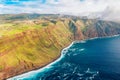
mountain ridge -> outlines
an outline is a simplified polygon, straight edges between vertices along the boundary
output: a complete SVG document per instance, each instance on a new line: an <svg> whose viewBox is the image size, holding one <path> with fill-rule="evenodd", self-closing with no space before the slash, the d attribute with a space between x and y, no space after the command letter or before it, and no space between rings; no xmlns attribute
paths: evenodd
<svg viewBox="0 0 120 80"><path fill-rule="evenodd" d="M111 14L107 15L107 13L111 12L111 9L107 8L106 10L102 12L98 12L94 13L94 12L90 14L87 16L74 15L70 14L72 15L62 14L46 14L32 13L26 13L12 14L0 14L0 18L1 16L0 20L24 20L35 19L48 18L48 17L51 18L72 18L87 19L95 19L93 20L97 19L95 20L109 21L120 23L119 21L120 21L119 19L114 19L110 18L110 19L106 16L111 16L109 15Z"/></svg>
<svg viewBox="0 0 120 80"><path fill-rule="evenodd" d="M5 79L13 76L18 75L22 73L27 72L34 69L37 69L46 65L59 57L60 55L61 50L68 45L73 41L78 40L83 40L96 37L100 37L111 36L115 35L120 34L120 24L110 21L104 21L96 19L84 19L79 17L73 16L63 16L55 15L51 14L53 15L46 15L38 17L39 16L34 16L28 15L27 17L24 15L21 20L21 15L17 15L17 19L15 14L15 18L13 17L14 15L12 15L12 20L10 16L3 16L2 19L4 19L2 23L0 23L0 70L0 79ZM26 18L30 16L33 18Z"/></svg>

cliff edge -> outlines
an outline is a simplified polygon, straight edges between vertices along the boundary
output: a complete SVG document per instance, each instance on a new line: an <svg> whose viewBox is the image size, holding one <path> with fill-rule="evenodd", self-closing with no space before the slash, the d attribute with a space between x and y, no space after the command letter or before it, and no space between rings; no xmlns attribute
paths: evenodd
<svg viewBox="0 0 120 80"><path fill-rule="evenodd" d="M75 17L71 17L65 16L63 17L47 15L41 16L33 17L29 19L26 17L20 18L16 18L16 15L14 16L14 15L7 17L4 14L2 17L3 20L1 24L0 22L0 80L4 80L5 79L13 76L18 75L31 70L40 68L48 64L58 58L60 55L61 50L72 42L72 41L79 40L90 39L88 38L99 37L110 36L120 34L120 24L118 23L107 21L88 19L83 19ZM21 16L19 15L17 15L17 16Z"/></svg>

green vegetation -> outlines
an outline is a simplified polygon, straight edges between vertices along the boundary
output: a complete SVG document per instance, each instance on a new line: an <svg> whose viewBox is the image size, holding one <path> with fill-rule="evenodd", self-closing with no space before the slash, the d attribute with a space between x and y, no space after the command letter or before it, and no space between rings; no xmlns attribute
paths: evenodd
<svg viewBox="0 0 120 80"><path fill-rule="evenodd" d="M0 65L0 72L3 68L4 67Z"/></svg>
<svg viewBox="0 0 120 80"><path fill-rule="evenodd" d="M12 22L14 23L8 23L0 24L0 29L1 31L0 32L1 36L4 36L9 35L7 36L12 35L23 32L27 30L35 29L39 29L43 27L44 26L43 23L39 24L40 25L35 24L31 21L32 22L27 22L27 20L25 24L25 22L20 22L16 23ZM47 26L47 25L46 24L46 26Z"/></svg>
<svg viewBox="0 0 120 80"><path fill-rule="evenodd" d="M62 49L68 45L74 40L81 40L93 37L99 37L115 35L120 33L120 24L112 22L103 21L99 20L94 20L82 19L74 17L73 16L68 18L68 16L59 18L57 15L42 15L33 14L29 15L25 14L20 14L22 15L5 15L1 16L0 14L1 19L0 17L1 24L0 22L0 80L5 79L9 77L14 76L18 74L38 68L42 67L56 59L60 56L60 53Z"/></svg>
<svg viewBox="0 0 120 80"><path fill-rule="evenodd" d="M46 23L42 23L42 26L48 26L50 24Z"/></svg>
<svg viewBox="0 0 120 80"><path fill-rule="evenodd" d="M0 72L0 73L4 73L4 71L6 75L6 76L10 76L12 72L12 75L16 75L16 73L27 71L35 68L43 66L47 64L55 59L60 56L60 53L63 48L64 47L72 42L72 34L69 30L69 26L65 26L64 22L60 21L60 20L55 24L52 23L48 21L47 24L47 26L44 22L46 22L41 20L39 24L35 24L34 21L27 21L23 23L24 22L15 22L3 24L0 25L1 30L3 27L4 29L0 31L2 36L0 40L0 66L5 66L0 68L3 72ZM30 22L29 23L29 24L26 23ZM6 71L7 69L7 72L5 72ZM43 25L44 23L45 25Z"/></svg>

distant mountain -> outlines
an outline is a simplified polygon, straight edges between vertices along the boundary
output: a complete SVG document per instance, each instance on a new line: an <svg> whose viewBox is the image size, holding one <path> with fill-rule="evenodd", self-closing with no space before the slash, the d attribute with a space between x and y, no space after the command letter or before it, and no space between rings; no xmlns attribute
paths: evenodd
<svg viewBox="0 0 120 80"><path fill-rule="evenodd" d="M62 18L67 17L65 18L70 17L75 18L75 17L79 18L88 19L95 19L108 21L119 22L120 24L120 16L119 15L120 11L112 9L113 8L107 7L104 11L100 12L95 12L89 13L89 14L85 16L86 15L78 14L77 16L70 14L72 15L58 14L39 14L35 13L31 14L26 13L20 14L0 14L0 21L7 20L23 20L36 19L45 18L49 18L47 17L51 18L64 17ZM83 14L85 14L84 12Z"/></svg>

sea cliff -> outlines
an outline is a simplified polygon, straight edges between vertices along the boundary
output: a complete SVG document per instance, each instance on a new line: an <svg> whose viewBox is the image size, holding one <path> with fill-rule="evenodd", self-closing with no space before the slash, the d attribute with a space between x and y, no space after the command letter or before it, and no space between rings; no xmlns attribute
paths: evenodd
<svg viewBox="0 0 120 80"><path fill-rule="evenodd" d="M109 21L105 21L94 19L84 19L72 16L68 16L48 15L37 15L37 17L34 16L36 15L35 13L33 18L31 14L30 16L27 14L23 15L23 13L21 18L17 16L21 16L20 14L18 15L10 15L6 17L6 15L0 16L3 20L1 24L0 22L0 80L2 80L16 75L21 74L28 71L40 68L48 64L58 58L60 55L61 50L68 45L73 41L78 40L82 40L96 37L100 37L116 35L120 33L120 24L118 23L113 22ZM30 19L28 18L29 16L30 18Z"/></svg>

